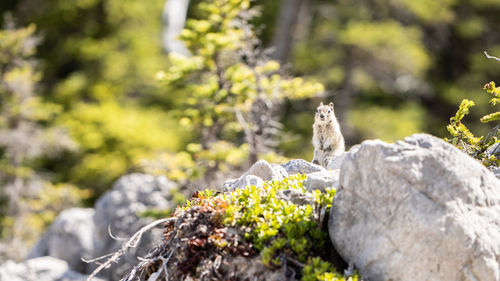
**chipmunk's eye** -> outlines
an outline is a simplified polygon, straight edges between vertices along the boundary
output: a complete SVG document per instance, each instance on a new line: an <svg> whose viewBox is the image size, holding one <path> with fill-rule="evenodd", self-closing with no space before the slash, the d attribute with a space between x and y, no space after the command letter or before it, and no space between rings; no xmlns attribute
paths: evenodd
<svg viewBox="0 0 500 281"><path fill-rule="evenodd" d="M328 113L331 113L331 110L328 110Z"/></svg>

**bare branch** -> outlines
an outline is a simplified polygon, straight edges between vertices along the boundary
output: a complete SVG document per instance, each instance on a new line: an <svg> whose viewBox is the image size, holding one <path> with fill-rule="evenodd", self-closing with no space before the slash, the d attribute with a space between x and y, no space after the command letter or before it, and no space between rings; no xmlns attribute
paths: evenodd
<svg viewBox="0 0 500 281"><path fill-rule="evenodd" d="M130 248L135 248L141 240L142 236L145 232L162 223L170 224L175 222L178 219L174 217L172 218L168 218L157 220L145 226L135 233L120 249L113 253L108 254L90 261L89 262L100 260L104 258L109 257L106 262L105 262L98 267L91 273L87 279L87 281L91 281L93 277L94 277L102 270L110 267L112 263L117 262L124 253ZM86 260L82 260L86 262Z"/></svg>
<svg viewBox="0 0 500 281"><path fill-rule="evenodd" d="M82 261L86 263L91 263L99 261L108 257L112 256L115 253L111 253L107 254L103 256L97 258L91 259L87 259L81 258Z"/></svg>
<svg viewBox="0 0 500 281"><path fill-rule="evenodd" d="M109 223L108 228L108 233L111 238L118 241L125 241L126 239L127 238L123 238L113 235L111 231L111 226Z"/></svg>
<svg viewBox="0 0 500 281"><path fill-rule="evenodd" d="M489 59L493 59L499 61L500 61L500 58L494 56L490 56L485 50L484 52L485 56Z"/></svg>

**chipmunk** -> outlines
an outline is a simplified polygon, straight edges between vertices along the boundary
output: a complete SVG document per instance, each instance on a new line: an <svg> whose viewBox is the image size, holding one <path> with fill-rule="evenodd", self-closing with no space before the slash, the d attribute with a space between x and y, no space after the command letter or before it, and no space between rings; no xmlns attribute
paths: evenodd
<svg viewBox="0 0 500 281"><path fill-rule="evenodd" d="M334 113L334 104L325 105L321 102L315 115L315 121L313 125L313 136L312 141L314 148L314 154L313 163L326 167L331 159L345 151L345 145L343 136L340 130L340 127Z"/></svg>

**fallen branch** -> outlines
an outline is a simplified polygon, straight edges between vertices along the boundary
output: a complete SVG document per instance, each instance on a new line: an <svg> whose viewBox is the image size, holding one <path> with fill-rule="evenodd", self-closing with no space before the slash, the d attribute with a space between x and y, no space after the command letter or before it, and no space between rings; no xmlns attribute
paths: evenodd
<svg viewBox="0 0 500 281"><path fill-rule="evenodd" d="M101 264L91 273L87 279L87 281L91 281L91 279L97 275L102 270L110 267L112 263L118 262L121 256L130 248L135 248L139 243L141 239L143 234L147 231L158 225L163 223L170 224L174 223L178 219L174 217L172 218L168 218L157 220L145 226L135 233L120 249L113 253L110 253L100 257L91 260L87 260L83 259L82 260L87 263L91 263L109 257L105 262Z"/></svg>
<svg viewBox="0 0 500 281"><path fill-rule="evenodd" d="M485 50L484 52L485 56L489 59L493 59L499 61L500 61L500 58L494 56L490 56Z"/></svg>

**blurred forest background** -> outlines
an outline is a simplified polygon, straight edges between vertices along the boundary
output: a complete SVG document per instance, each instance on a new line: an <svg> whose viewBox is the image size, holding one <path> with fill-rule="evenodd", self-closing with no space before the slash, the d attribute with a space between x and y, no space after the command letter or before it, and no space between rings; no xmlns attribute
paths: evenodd
<svg viewBox="0 0 500 281"><path fill-rule="evenodd" d="M258 159L280 162L286 157L312 159L311 137L314 110L319 103L333 101L348 147L368 138L395 141L415 132L425 132L447 138L446 125L463 98L477 102L465 121L476 135L484 135L491 127L480 123L478 118L492 111L482 85L493 80L500 81L500 62L486 59L483 51L500 57L500 0L255 0L215 0L209 1L189 0L1 0L0 5L0 208L0 259L22 257L42 231L63 208L90 204L124 173L138 171L165 175L183 187L180 193L216 185Z"/></svg>

